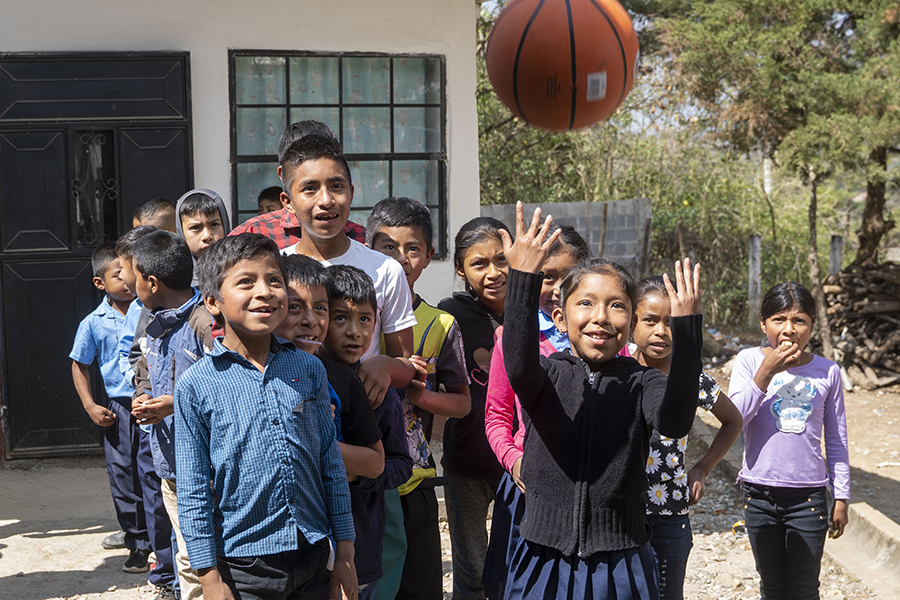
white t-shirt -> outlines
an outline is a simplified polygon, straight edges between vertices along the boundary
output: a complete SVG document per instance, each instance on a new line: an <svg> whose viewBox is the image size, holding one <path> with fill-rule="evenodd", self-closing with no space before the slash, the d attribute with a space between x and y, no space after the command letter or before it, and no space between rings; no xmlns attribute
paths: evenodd
<svg viewBox="0 0 900 600"><path fill-rule="evenodd" d="M350 246L345 253L332 259L319 261L326 267L334 265L349 265L361 269L373 280L378 306L378 314L369 347L361 358L365 360L380 353L380 341L382 333L392 333L415 326L417 321L412 306L412 298L402 266L394 259L371 249L357 241L349 238ZM295 244L282 250L283 255L287 256L297 254Z"/></svg>

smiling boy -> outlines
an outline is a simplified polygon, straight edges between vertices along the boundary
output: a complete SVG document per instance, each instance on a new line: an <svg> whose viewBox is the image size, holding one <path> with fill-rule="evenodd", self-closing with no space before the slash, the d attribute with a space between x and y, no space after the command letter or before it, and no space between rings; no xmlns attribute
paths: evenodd
<svg viewBox="0 0 900 600"><path fill-rule="evenodd" d="M337 596L340 585L348 597L355 598L354 533L347 482L335 436L325 371L319 360L272 335L286 315L288 301L281 258L276 243L263 235L245 234L222 239L206 252L199 263L199 278L207 309L224 328L225 336L216 340L214 349L182 376L175 389L176 454L179 516L192 568L198 570L205 598L266 597L318 599ZM329 573L330 533L336 541L334 570Z"/></svg>

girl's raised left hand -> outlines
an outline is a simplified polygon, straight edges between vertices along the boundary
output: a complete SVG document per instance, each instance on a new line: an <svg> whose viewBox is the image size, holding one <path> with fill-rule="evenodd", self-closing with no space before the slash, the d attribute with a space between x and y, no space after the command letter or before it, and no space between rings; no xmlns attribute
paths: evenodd
<svg viewBox="0 0 900 600"><path fill-rule="evenodd" d="M547 237L552 220L552 216L547 216L542 226L540 225L541 207L535 209L530 226L525 230L524 209L521 202L516 203L516 238L514 243L507 231L503 230L499 232L502 240L505 258L510 267L519 271L534 273L539 272L550 248L560 236L561 231L557 230Z"/></svg>
<svg viewBox="0 0 900 600"><path fill-rule="evenodd" d="M671 317L684 316L701 313L700 269L699 263L695 265L692 273L689 257L682 261L675 261L675 273L677 292L673 287L667 274L663 275L671 306Z"/></svg>

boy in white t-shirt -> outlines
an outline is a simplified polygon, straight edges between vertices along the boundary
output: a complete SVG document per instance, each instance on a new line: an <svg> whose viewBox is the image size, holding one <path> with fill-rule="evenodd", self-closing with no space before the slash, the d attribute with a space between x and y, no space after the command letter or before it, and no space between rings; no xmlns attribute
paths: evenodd
<svg viewBox="0 0 900 600"><path fill-rule="evenodd" d="M354 191L348 166L340 147L333 139L311 134L293 143L283 156L281 171L285 191L281 195L286 210L297 216L303 235L297 244L283 250L283 254L302 254L318 260L324 265L350 265L362 269L374 281L378 310L373 338L383 333L385 354L380 356L378 344L372 344L364 356L358 372L373 403L379 405L388 387L406 387L415 375L415 368L406 360L413 352L413 328L416 318L412 309L412 298L403 269L398 262L347 237L344 226L348 219Z"/></svg>

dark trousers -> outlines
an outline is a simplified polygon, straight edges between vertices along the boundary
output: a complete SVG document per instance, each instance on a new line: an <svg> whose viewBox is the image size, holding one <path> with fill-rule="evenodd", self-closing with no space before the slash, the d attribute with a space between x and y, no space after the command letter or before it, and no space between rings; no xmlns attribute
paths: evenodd
<svg viewBox="0 0 900 600"><path fill-rule="evenodd" d="M445 473L445 499L451 543L453 572L453 600L484 600L485 594L482 578L488 543L486 524L489 505L494 499L500 476L494 481Z"/></svg>
<svg viewBox="0 0 900 600"><path fill-rule="evenodd" d="M218 557L217 566L223 580L231 590L237 600L323 600L329 598L331 573L327 568L330 551L330 545L327 539L320 540L314 544L310 544L298 533L300 548L292 551L257 557L237 558Z"/></svg>
<svg viewBox="0 0 900 600"><path fill-rule="evenodd" d="M138 549L149 550L150 546L144 512L142 491L136 463L139 448L140 430L130 411L131 398L110 400L108 409L116 415L115 425L103 428L104 440L104 451L111 492L118 522L125 535L125 546L131 550Z"/></svg>
<svg viewBox="0 0 900 600"><path fill-rule="evenodd" d="M689 515L670 515L662 516L654 515L648 516L647 521L652 530L650 544L653 549L657 564L659 575L659 594L661 600L683 600L683 590L687 564L692 545L692 536Z"/></svg>
<svg viewBox="0 0 900 600"><path fill-rule="evenodd" d="M407 540L407 549L400 586L396 599L439 600L443 599L441 540L438 519L438 504L434 487L426 486L428 482L424 482L408 494L400 497Z"/></svg>
<svg viewBox="0 0 900 600"><path fill-rule="evenodd" d="M151 548L156 555L156 565L151 569L148 579L150 583L156 586L169 585L174 587L176 580L171 542L172 536L172 527L163 502L160 486L160 479L155 472L150 445L150 434L141 430L138 455L136 463L142 489L145 519Z"/></svg>
<svg viewBox="0 0 900 600"><path fill-rule="evenodd" d="M761 578L760 588L761 600L818 600L819 572L829 520L825 487L809 488L790 488L765 486L744 482L745 521L758 572Z"/></svg>

